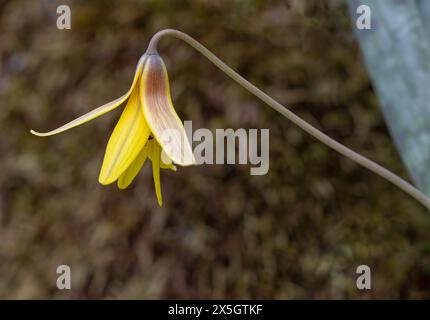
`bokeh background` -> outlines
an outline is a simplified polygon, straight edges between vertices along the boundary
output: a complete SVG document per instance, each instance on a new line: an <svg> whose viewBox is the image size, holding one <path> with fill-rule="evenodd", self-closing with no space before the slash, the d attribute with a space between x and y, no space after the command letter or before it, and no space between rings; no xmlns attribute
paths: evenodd
<svg viewBox="0 0 430 320"><path fill-rule="evenodd" d="M40 138L30 135L29 128L45 131L56 127L122 94L128 89L137 62L155 31L169 27L189 33L248 79L305 119L338 140L382 164L404 177L409 178L387 130L352 30L347 5L342 1L225 1L200 0L190 1L85 1L49 0L43 1L0 1L0 298L134 298L238 298L309 299L430 298L430 215L417 202L384 180L335 153L300 130L238 86L190 47L171 37L160 42L160 52L168 67L175 106L183 120L192 120L195 128L270 128L270 169L266 176L250 176L248 165L208 165L162 172L163 208L157 205L149 165L145 167L132 187L124 191L99 185L97 179L107 140L120 113L119 109L83 126L54 137ZM356 290L356 266L368 264L372 270L372 291ZM59 291L56 287L56 267L62 264L70 265L72 272L72 290ZM72 30L58 30L56 7L61 4L70 5L72 12Z"/></svg>

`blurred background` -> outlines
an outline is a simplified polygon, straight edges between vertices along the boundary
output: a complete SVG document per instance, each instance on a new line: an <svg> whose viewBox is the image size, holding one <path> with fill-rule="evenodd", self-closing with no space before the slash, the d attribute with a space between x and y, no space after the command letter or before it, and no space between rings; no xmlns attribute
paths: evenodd
<svg viewBox="0 0 430 320"><path fill-rule="evenodd" d="M346 145L386 166L406 179L410 179L391 139L354 36L348 8L344 1L226 0L132 1L0 0L0 298L74 298L105 299L210 298L311 299L430 298L430 215L416 201L381 178L332 151L297 128L229 79L207 60L179 40L165 37L160 43L159 50L168 68L175 107L183 120L192 120L194 128L270 128L270 169L266 176L250 176L248 165L207 165L162 172L163 208L157 206L150 168L147 164L130 188L120 192L115 185L103 187L97 181L106 143L120 114L118 109L83 126L54 137L41 138L30 135L30 128L45 131L55 128L100 105L118 97L128 90L137 61L154 33L165 28L176 28L193 36L246 78L305 119ZM356 267L363 263L372 269L372 291L359 291L356 287ZM57 6L68 4L72 12L72 30L56 29ZM58 290L56 268L62 264L70 265L72 275L72 290Z"/></svg>

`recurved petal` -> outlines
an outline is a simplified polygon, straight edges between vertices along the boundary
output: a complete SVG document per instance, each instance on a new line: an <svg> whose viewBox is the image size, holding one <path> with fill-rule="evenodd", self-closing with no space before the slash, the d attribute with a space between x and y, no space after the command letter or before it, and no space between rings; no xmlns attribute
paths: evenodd
<svg viewBox="0 0 430 320"><path fill-rule="evenodd" d="M117 107L125 101L130 95L138 80L142 70L142 67L146 58L145 54L140 59L137 66L132 84L128 92L122 96L93 110L62 126L54 130L45 133L37 132L33 130L30 130L31 133L38 136L49 136L57 134L65 131L85 123L110 111Z"/></svg>
<svg viewBox="0 0 430 320"><path fill-rule="evenodd" d="M177 164L184 166L195 164L195 160L192 151L190 143L188 139L183 125L174 108L171 100L168 76L166 68L163 61L159 55L149 55L144 66L140 83L141 95L141 102L146 121L156 139L167 155Z"/></svg>
<svg viewBox="0 0 430 320"><path fill-rule="evenodd" d="M138 91L136 88L132 93L124 110L110 138L108 143L99 178L99 182L105 185L113 182L130 166L132 162L137 156L144 146L147 141L150 134L150 130L145 121L140 104Z"/></svg>
<svg viewBox="0 0 430 320"><path fill-rule="evenodd" d="M147 145L145 145L135 159L127 169L122 173L118 179L118 183L117 184L120 189L124 189L128 187L132 182L137 175L144 164L148 156L148 149Z"/></svg>
<svg viewBox="0 0 430 320"><path fill-rule="evenodd" d="M163 150L161 150L160 163L160 168L163 169L169 169L173 171L177 171L177 169L175 165L174 166L172 161Z"/></svg>

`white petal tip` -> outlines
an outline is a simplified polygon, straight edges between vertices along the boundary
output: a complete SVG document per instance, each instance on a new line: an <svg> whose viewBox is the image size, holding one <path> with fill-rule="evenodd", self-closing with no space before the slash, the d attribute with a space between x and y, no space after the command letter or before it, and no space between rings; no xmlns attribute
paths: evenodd
<svg viewBox="0 0 430 320"><path fill-rule="evenodd" d="M56 130L49 132L44 133L35 131L34 130L30 130L30 133L36 136L43 137L51 136L56 134L60 132L56 132Z"/></svg>
<svg viewBox="0 0 430 320"><path fill-rule="evenodd" d="M46 134L37 132L33 130L30 130L30 133L37 136L42 136L40 137L46 136Z"/></svg>
<svg viewBox="0 0 430 320"><path fill-rule="evenodd" d="M175 162L175 163L183 167L185 167L197 165L197 163L195 159L194 158L190 161Z"/></svg>

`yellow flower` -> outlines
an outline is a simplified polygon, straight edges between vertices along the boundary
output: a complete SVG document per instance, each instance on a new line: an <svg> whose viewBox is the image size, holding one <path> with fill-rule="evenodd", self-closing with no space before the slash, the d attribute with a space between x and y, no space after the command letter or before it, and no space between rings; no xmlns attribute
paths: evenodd
<svg viewBox="0 0 430 320"><path fill-rule="evenodd" d="M182 123L175 111L171 100L169 82L166 68L162 59L158 54L145 54L139 60L131 87L128 92L119 98L93 110L86 114L50 132L41 133L30 130L34 134L40 136L51 136L65 131L89 121L114 109L127 100L127 103L117 124L108 142L98 181L104 185L110 184L116 181L119 188L123 189L129 186L138 173L147 158L151 160L156 193L159 205L162 206L162 199L160 183L160 168L177 170L173 163L183 166L195 164L191 146Z"/></svg>

